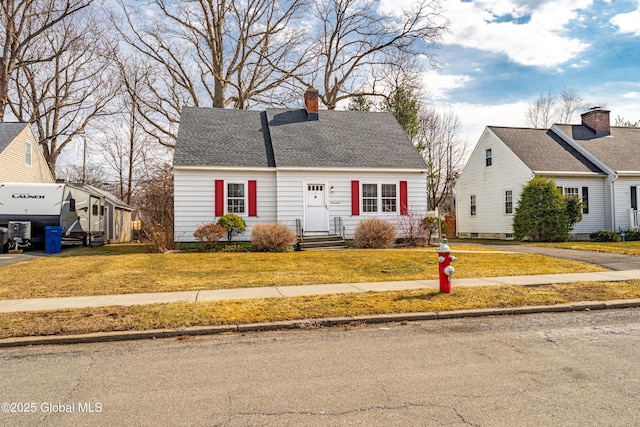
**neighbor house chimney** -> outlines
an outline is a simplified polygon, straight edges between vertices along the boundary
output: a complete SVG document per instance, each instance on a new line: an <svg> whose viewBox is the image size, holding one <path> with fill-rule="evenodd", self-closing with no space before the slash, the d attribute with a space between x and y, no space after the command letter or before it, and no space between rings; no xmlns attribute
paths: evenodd
<svg viewBox="0 0 640 427"><path fill-rule="evenodd" d="M596 133L597 136L605 136L610 135L610 111L602 109L599 107L594 107L589 110L581 115L582 125L587 127Z"/></svg>
<svg viewBox="0 0 640 427"><path fill-rule="evenodd" d="M319 116L318 115L318 90L310 86L305 92L304 97L304 101L308 119L310 121L318 120Z"/></svg>

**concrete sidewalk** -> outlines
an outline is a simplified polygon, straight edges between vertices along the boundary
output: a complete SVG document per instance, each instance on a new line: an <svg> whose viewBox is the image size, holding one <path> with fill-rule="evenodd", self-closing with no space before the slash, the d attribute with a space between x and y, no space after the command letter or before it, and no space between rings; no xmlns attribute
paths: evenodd
<svg viewBox="0 0 640 427"><path fill-rule="evenodd" d="M301 286L284 286L174 292L71 297L10 300L0 300L0 312L14 312L52 310L74 308L141 305L158 303L220 301L259 298L280 298L331 294L360 293L374 291L393 291L415 289L439 289L438 280L417 280L414 281L378 282L343 284L332 284ZM453 279L452 293L459 286L537 285L597 281L622 281L640 278L640 270L615 271L559 274Z"/></svg>

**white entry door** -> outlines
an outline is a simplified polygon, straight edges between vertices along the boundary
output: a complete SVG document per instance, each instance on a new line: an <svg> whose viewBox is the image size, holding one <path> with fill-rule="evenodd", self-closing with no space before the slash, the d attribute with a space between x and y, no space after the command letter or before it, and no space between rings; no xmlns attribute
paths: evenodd
<svg viewBox="0 0 640 427"><path fill-rule="evenodd" d="M326 199L326 184L307 184L306 205L305 231L314 232L324 232L328 231L328 225Z"/></svg>

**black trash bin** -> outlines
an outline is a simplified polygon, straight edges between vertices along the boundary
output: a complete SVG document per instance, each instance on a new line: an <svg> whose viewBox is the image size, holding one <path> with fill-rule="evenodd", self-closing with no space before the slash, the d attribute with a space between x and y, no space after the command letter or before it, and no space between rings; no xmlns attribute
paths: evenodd
<svg viewBox="0 0 640 427"><path fill-rule="evenodd" d="M50 254L54 253L58 253L61 251L62 227L58 226L45 226L45 252Z"/></svg>

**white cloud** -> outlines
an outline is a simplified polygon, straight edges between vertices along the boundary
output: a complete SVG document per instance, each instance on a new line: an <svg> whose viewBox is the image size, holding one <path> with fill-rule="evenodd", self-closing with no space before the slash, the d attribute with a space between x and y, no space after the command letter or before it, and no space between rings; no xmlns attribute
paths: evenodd
<svg viewBox="0 0 640 427"><path fill-rule="evenodd" d="M630 92L624 93L620 96L623 98L627 99L636 100L640 101L640 92L636 91L632 91Z"/></svg>
<svg viewBox="0 0 640 427"><path fill-rule="evenodd" d="M593 0L570 0L540 1L531 6L512 0L463 2L459 0L452 0L447 3L447 15L452 19L451 34L442 41L446 44L451 44L504 54L512 61L523 65L547 67L556 67L569 61L587 48L588 44L574 38L567 37L563 28L578 18L578 11L590 5ZM525 22L528 16L529 21Z"/></svg>
<svg viewBox="0 0 640 427"><path fill-rule="evenodd" d="M586 59L583 59L579 61L580 62L570 64L570 67L575 69L580 68L582 68L590 65L591 61Z"/></svg>
<svg viewBox="0 0 640 427"><path fill-rule="evenodd" d="M433 70L423 73L423 83L426 89L428 90L432 100L436 101L448 98L447 97L447 91L463 87L472 80L472 77L465 75L460 75L442 74Z"/></svg>
<svg viewBox="0 0 640 427"><path fill-rule="evenodd" d="M614 25L618 27L620 33L629 33L640 37L640 7L634 11L626 13L616 15L612 18L610 22Z"/></svg>

